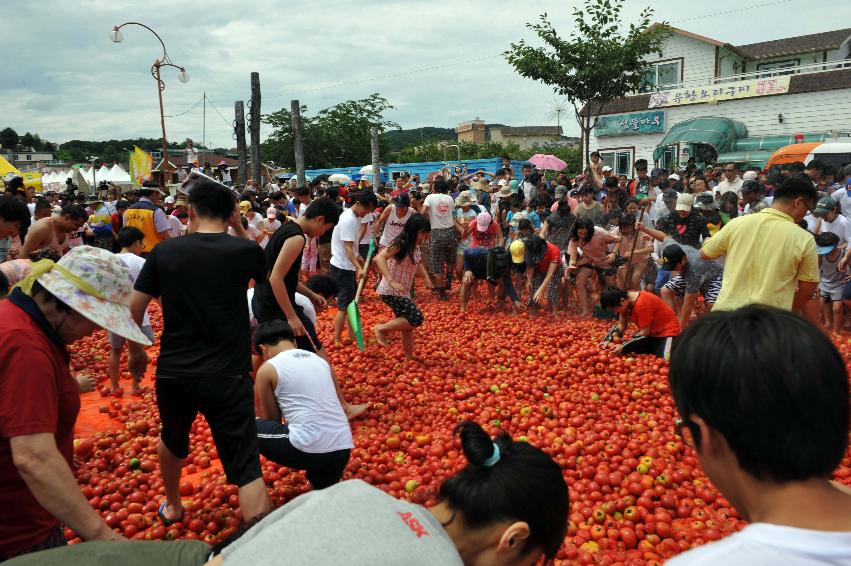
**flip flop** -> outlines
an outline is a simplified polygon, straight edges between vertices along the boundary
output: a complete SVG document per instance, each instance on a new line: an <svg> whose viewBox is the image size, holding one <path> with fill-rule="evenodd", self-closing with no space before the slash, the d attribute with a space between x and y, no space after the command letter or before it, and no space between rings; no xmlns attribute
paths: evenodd
<svg viewBox="0 0 851 566"><path fill-rule="evenodd" d="M160 505L157 511L157 515L162 522L164 526L168 527L169 526L175 523L180 522L180 519L169 520L165 517L164 512L167 502L163 501Z"/></svg>

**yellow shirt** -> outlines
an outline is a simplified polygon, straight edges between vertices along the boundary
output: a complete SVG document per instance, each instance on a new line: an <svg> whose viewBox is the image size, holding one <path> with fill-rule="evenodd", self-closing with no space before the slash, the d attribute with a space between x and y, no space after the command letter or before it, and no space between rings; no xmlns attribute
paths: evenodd
<svg viewBox="0 0 851 566"><path fill-rule="evenodd" d="M791 310L798 281L819 282L818 256L813 235L797 225L789 215L772 208L767 208L760 212L735 218L704 243L701 252L713 259L726 254L722 287L714 309L731 310L753 303L768 305Z"/></svg>

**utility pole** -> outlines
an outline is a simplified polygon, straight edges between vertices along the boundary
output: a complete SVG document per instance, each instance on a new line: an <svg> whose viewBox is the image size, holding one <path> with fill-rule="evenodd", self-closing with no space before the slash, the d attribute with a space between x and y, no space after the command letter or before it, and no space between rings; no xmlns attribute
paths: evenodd
<svg viewBox="0 0 851 566"><path fill-rule="evenodd" d="M245 127L245 120L244 105L243 101L235 101L235 137L237 142L238 162L238 180L241 185L245 186L247 179L247 163L246 150Z"/></svg>
<svg viewBox="0 0 851 566"><path fill-rule="evenodd" d="M203 103L202 124L202 151L206 151L206 92L203 92ZM202 159L202 164L204 163L204 159Z"/></svg>
<svg viewBox="0 0 851 566"><path fill-rule="evenodd" d="M381 182L380 167L379 135L379 128L377 125L371 127L371 139L372 161L372 169L373 191L377 191L378 187Z"/></svg>
<svg viewBox="0 0 851 566"><path fill-rule="evenodd" d="M297 186L301 187L306 185L304 158L302 139L302 129L300 111L300 104L299 100L291 100L291 108L293 135L293 142L297 179Z"/></svg>
<svg viewBox="0 0 851 566"><path fill-rule="evenodd" d="M259 72L251 72L251 92L250 115L250 144L251 166L252 176L254 180L262 186L261 177L260 148L260 119L261 97L259 78Z"/></svg>

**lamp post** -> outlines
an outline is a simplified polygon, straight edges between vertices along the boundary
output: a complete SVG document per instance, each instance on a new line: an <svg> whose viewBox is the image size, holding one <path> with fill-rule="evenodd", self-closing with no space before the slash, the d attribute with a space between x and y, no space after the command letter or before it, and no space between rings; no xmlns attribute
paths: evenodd
<svg viewBox="0 0 851 566"><path fill-rule="evenodd" d="M168 184L170 177L168 146L165 127L162 92L165 86L161 78L161 67L171 67L179 69L178 78L182 83L188 82L189 76L185 68L172 63L161 38L156 32L147 25L137 22L127 22L113 28L110 37L114 43L121 43L123 40L123 35L120 30L124 27L130 25L134 25L139 26L148 30L157 38L161 45L163 50L162 56L153 63L151 69L151 73L157 82L158 87L159 107L161 121L163 152L163 174L164 184Z"/></svg>

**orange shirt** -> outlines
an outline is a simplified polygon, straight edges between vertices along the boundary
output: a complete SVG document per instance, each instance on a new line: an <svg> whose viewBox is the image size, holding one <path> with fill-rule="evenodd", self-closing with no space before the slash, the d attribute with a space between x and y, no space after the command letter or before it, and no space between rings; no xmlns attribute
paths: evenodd
<svg viewBox="0 0 851 566"><path fill-rule="evenodd" d="M677 317L673 310L658 297L652 293L641 291L635 301L629 318L640 329L650 327L650 337L672 337L680 334L680 325Z"/></svg>

